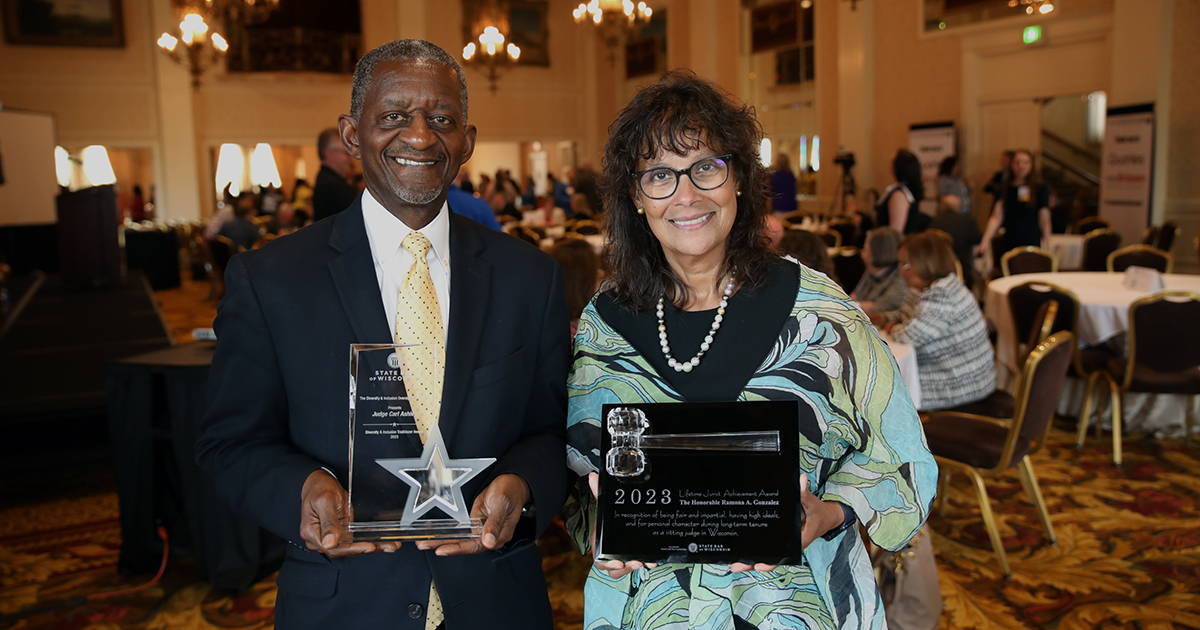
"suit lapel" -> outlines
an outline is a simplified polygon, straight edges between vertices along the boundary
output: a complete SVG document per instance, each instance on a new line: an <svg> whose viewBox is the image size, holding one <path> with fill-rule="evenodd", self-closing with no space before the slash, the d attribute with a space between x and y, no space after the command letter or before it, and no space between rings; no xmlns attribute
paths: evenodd
<svg viewBox="0 0 1200 630"><path fill-rule="evenodd" d="M388 330L388 325L381 298L369 241L367 237L362 212L360 196L347 210L337 215L329 243L330 247L339 253L327 264L340 300L353 330L356 343L394 343L394 334ZM422 446L419 434L413 433L408 435L417 452L421 452Z"/></svg>
<svg viewBox="0 0 1200 630"><path fill-rule="evenodd" d="M341 302L359 343L392 343L393 336L388 330L387 321L380 298L380 292L362 213L361 196L345 211L337 215L328 245L339 254L328 265Z"/></svg>
<svg viewBox="0 0 1200 630"><path fill-rule="evenodd" d="M471 222L451 213L450 243L451 257L451 305L447 339L446 362L439 426L448 446L453 446L452 438L460 423L460 416L470 383L480 343L486 343L482 336L488 314L486 309L490 298L492 265L481 258L484 245Z"/></svg>

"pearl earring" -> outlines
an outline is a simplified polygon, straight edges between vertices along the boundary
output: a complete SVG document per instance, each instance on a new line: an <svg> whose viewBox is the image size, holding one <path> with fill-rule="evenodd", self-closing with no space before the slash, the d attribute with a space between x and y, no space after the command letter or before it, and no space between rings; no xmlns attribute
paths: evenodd
<svg viewBox="0 0 1200 630"><path fill-rule="evenodd" d="M739 191L736 191L735 194L738 198L739 197L743 194L742 193L739 189Z"/></svg>
<svg viewBox="0 0 1200 630"><path fill-rule="evenodd" d="M637 214L641 215L644 214L644 209L640 207L639 206L636 210Z"/></svg>

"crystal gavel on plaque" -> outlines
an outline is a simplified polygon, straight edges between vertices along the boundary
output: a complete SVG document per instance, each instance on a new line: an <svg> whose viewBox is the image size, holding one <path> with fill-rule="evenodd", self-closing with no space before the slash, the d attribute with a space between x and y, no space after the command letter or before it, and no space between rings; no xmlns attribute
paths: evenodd
<svg viewBox="0 0 1200 630"><path fill-rule="evenodd" d="M606 470L611 476L621 478L636 477L645 473L648 464L644 450L656 449L780 453L780 431L759 431L654 435L647 432L652 428L643 411L628 407L615 407L606 416L606 426L612 445L605 457Z"/></svg>

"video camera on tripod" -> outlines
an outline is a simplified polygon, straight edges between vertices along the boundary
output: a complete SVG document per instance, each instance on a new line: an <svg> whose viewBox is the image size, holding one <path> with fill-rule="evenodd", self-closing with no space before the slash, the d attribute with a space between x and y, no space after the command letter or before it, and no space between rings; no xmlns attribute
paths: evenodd
<svg viewBox="0 0 1200 630"><path fill-rule="evenodd" d="M839 151L832 162L842 167L843 171L847 173L855 166L856 162L855 154L852 152L848 152L839 147Z"/></svg>
<svg viewBox="0 0 1200 630"><path fill-rule="evenodd" d="M844 214L845 208L845 195L854 196L857 192L857 185L851 169L856 165L855 153L846 151L843 146L839 145L838 152L832 161L841 167L842 173L830 207L830 213Z"/></svg>

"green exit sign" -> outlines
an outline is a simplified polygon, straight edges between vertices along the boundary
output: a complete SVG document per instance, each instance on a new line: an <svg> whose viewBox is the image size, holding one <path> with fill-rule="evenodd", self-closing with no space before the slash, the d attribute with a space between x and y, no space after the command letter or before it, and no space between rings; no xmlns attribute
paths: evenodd
<svg viewBox="0 0 1200 630"><path fill-rule="evenodd" d="M1039 42L1042 37L1042 27L1038 25L1025 27L1023 33L1023 42L1026 44L1033 44Z"/></svg>

